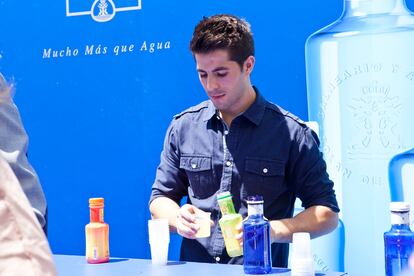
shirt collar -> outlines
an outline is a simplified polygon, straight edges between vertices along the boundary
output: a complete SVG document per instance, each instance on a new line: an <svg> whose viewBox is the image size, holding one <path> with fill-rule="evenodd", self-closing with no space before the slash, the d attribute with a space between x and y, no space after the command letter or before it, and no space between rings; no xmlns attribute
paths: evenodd
<svg viewBox="0 0 414 276"><path fill-rule="evenodd" d="M256 125L259 125L264 115L266 105L266 101L261 94L260 94L258 89L254 86L253 87L256 93L256 97L254 102L251 105L242 115Z"/></svg>
<svg viewBox="0 0 414 276"><path fill-rule="evenodd" d="M243 116L252 122L256 125L259 125L263 117L265 109L266 103L266 102L262 95L260 94L258 89L254 86L253 87L256 93L256 97L254 102L251 105L245 112L240 115ZM218 116L219 112L218 111L210 100L209 99L207 109L204 116L204 121L208 121L209 120L214 116Z"/></svg>
<svg viewBox="0 0 414 276"><path fill-rule="evenodd" d="M210 120L213 116L218 116L218 112L215 107L211 101L212 100L208 100L207 110L206 111L204 115L203 120L206 121Z"/></svg>

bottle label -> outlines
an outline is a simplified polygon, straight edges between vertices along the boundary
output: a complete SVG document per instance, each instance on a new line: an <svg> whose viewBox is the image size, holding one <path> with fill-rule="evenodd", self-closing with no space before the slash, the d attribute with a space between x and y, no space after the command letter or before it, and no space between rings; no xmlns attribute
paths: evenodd
<svg viewBox="0 0 414 276"><path fill-rule="evenodd" d="M85 230L86 234L86 257L89 262L106 262L109 257L109 227L107 224L95 223L91 223L87 225Z"/></svg>
<svg viewBox="0 0 414 276"><path fill-rule="evenodd" d="M219 206L223 216L229 214L234 214L236 213L234 207L231 197L227 197L229 198L226 198L218 200Z"/></svg>
<svg viewBox="0 0 414 276"><path fill-rule="evenodd" d="M93 222L99 222L103 223L104 221L104 209L102 208L90 208L90 221Z"/></svg>
<svg viewBox="0 0 414 276"><path fill-rule="evenodd" d="M395 225L399 225L404 224L409 225L409 212L391 212L391 224Z"/></svg>
<svg viewBox="0 0 414 276"><path fill-rule="evenodd" d="M99 212L99 220L100 222L104 222L104 210L102 207Z"/></svg>
<svg viewBox="0 0 414 276"><path fill-rule="evenodd" d="M263 204L248 204L248 214L249 216L254 215L262 215L263 213Z"/></svg>

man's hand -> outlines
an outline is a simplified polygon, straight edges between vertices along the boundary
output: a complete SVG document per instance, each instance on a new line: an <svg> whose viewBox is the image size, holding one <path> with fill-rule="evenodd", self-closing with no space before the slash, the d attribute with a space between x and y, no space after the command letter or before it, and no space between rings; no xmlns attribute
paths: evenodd
<svg viewBox="0 0 414 276"><path fill-rule="evenodd" d="M160 197L152 201L150 205L150 209L152 218L167 218L169 221L170 231L175 232L184 237L190 239L195 239L195 236L200 227L196 222L196 214L199 212L205 212L200 209L190 204L186 204L181 207L179 207L177 203L168 198L164 197ZM210 220L210 225L213 226L214 222Z"/></svg>
<svg viewBox="0 0 414 276"><path fill-rule="evenodd" d="M198 230L199 230L199 226L197 225L195 220L196 218L195 214L199 209L194 206L189 204L184 204L178 211L177 217L176 224L177 233L182 236L189 239L193 239L197 238L195 236Z"/></svg>
<svg viewBox="0 0 414 276"><path fill-rule="evenodd" d="M241 221L236 227L236 231L238 232L235 236L235 237L238 241L241 247L243 247L243 225Z"/></svg>
<svg viewBox="0 0 414 276"><path fill-rule="evenodd" d="M185 204L178 210L177 219L175 225L176 225L177 233L186 238L191 239L195 239L197 233L200 228L200 227L197 223L196 218L196 214L200 212L205 212L200 209L194 206L189 204ZM214 226L214 222L210 220L210 226Z"/></svg>

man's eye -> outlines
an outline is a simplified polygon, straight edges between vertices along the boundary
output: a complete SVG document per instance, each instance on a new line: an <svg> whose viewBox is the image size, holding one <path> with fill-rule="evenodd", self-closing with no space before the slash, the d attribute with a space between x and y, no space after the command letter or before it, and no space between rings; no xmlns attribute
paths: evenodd
<svg viewBox="0 0 414 276"><path fill-rule="evenodd" d="M199 74L199 77L202 78L206 78L208 76L205 74Z"/></svg>
<svg viewBox="0 0 414 276"><path fill-rule="evenodd" d="M225 77L227 74L227 72L217 72L216 76L217 75L219 77Z"/></svg>

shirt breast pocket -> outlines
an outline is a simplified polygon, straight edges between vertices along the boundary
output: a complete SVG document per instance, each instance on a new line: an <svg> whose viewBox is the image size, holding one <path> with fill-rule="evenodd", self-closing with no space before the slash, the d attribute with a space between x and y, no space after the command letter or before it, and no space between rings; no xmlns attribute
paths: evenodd
<svg viewBox="0 0 414 276"><path fill-rule="evenodd" d="M285 162L281 160L270 159L252 158L246 158L245 163L245 171L243 180L244 192L245 196L258 195L264 196L266 202L266 198L274 198L283 193L286 189L285 178Z"/></svg>
<svg viewBox="0 0 414 276"><path fill-rule="evenodd" d="M217 191L219 187L215 187L213 180L212 162L212 158L207 156L182 156L180 159L180 168L185 170L187 176L189 181L190 187L192 191L192 196L198 199L202 199L207 198L213 195Z"/></svg>

